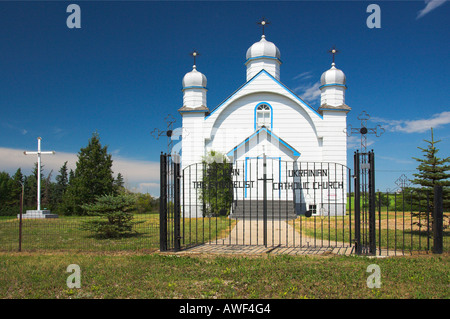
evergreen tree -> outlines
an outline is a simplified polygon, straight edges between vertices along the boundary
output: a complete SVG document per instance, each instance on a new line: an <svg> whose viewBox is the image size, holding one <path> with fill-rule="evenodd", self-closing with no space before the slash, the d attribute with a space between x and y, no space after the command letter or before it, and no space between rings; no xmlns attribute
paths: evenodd
<svg viewBox="0 0 450 319"><path fill-rule="evenodd" d="M117 194L118 193L122 192L125 188L124 187L124 182L123 177L121 173L118 173L117 177L114 182L114 185L116 189Z"/></svg>
<svg viewBox="0 0 450 319"><path fill-rule="evenodd" d="M17 207L20 205L20 201L22 190L22 186L24 182L24 177L22 173L20 167L16 172L12 178L13 183L12 190L11 198L12 202L12 205Z"/></svg>
<svg viewBox="0 0 450 319"><path fill-rule="evenodd" d="M11 179L9 174L5 172L0 172L0 215L10 215L9 211L11 192Z"/></svg>
<svg viewBox="0 0 450 319"><path fill-rule="evenodd" d="M133 228L136 224L143 223L143 221L134 221L133 213L136 209L136 196L133 194L128 194L125 193L117 195L105 195L97 197L94 203L83 205L83 209L85 209L88 215L98 216L103 219L87 220L80 228L95 232L98 237L105 238L124 237L138 234Z"/></svg>
<svg viewBox="0 0 450 319"><path fill-rule="evenodd" d="M450 157L445 158L441 159L436 156L439 150L434 145L442 141L439 140L435 142L433 134L433 129L431 129L431 141L423 140L429 144L427 148L418 147L424 154L424 158L412 158L420 163L417 168L419 172L412 175L416 177L416 178L410 181L413 183L422 187L432 189L436 185L446 186L450 186L450 174L445 172L450 171L450 165L447 164L450 163Z"/></svg>
<svg viewBox="0 0 450 319"><path fill-rule="evenodd" d="M68 183L68 187L74 179L74 171L71 169L70 168Z"/></svg>
<svg viewBox="0 0 450 319"><path fill-rule="evenodd" d="M63 165L60 169L59 171L59 175L56 176L56 183L59 189L63 192L65 191L68 185L69 181L67 166L67 161L65 161Z"/></svg>
<svg viewBox="0 0 450 319"><path fill-rule="evenodd" d="M60 210L60 205L63 199L63 196L66 191L67 187L68 187L69 181L67 166L67 160L59 170L59 173L56 177L56 183L54 186L54 194L52 202L55 206L59 213Z"/></svg>
<svg viewBox="0 0 450 319"><path fill-rule="evenodd" d="M28 209L36 209L37 201L37 162L35 162L33 171L31 175L25 177L24 180L25 193L24 198L24 204L27 208ZM43 171L43 167L41 164L41 182L42 182L44 178L42 173ZM43 190L43 185L41 185L41 194Z"/></svg>
<svg viewBox="0 0 450 319"><path fill-rule="evenodd" d="M112 169L112 156L108 154L107 147L101 145L98 132L93 134L86 147L81 149L78 154L78 159L73 177L71 177L69 185L63 197L63 207L66 214L82 214L84 210L80 207L85 204L90 204L94 202L96 197L106 195L115 194L114 179Z"/></svg>
<svg viewBox="0 0 450 319"><path fill-rule="evenodd" d="M424 154L423 158L413 158L421 164L417 167L418 173L413 174L416 178L411 180L412 183L420 186L420 189L414 189L415 196L415 201L419 203L421 207L425 207L427 194L432 209L433 194L434 186L437 185L443 186L443 190L444 196L443 200L444 204L444 211L448 211L450 207L450 193L449 189L450 183L450 174L446 172L450 171L450 157L442 158L436 157L439 150L435 145L440 142L440 140L436 141L434 139L433 129L431 127L431 140L423 140L428 144L427 148L418 147ZM427 212L423 213L418 212L413 215L421 218L424 222L416 222L417 225L426 226L432 226L430 225L425 225L425 218L431 218L431 216L426 216Z"/></svg>
<svg viewBox="0 0 450 319"><path fill-rule="evenodd" d="M44 209L51 209L52 205L52 203L54 200L54 185L51 181L51 178L53 171L52 169L45 180L41 180L41 184L42 192L41 197L42 195L41 201L41 205L42 205Z"/></svg>

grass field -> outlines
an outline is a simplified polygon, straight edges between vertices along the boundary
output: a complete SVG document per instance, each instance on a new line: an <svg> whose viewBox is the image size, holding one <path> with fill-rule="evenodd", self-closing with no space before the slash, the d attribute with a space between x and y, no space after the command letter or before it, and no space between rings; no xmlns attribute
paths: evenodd
<svg viewBox="0 0 450 319"><path fill-rule="evenodd" d="M376 238L377 248L406 251L419 251L432 249L433 244L432 231L422 226L421 228L414 223L419 221L419 217L413 217L410 212L389 212L376 212ZM355 219L353 211L349 217L348 212L346 216L314 216L309 218L299 217L295 220L289 221L290 225L294 225L295 229L307 236L316 238L318 242L325 241L350 243L350 235L354 241L355 232L354 223ZM450 250L450 228L448 227L443 231L444 241L444 249ZM363 224L361 227L361 236L368 236L368 225L367 220L363 220ZM449 213L444 214L449 215Z"/></svg>
<svg viewBox="0 0 450 319"><path fill-rule="evenodd" d="M112 251L135 250L143 249L148 250L158 249L160 244L159 214L136 214L134 220L143 222L134 226L135 234L126 237L115 239L106 239L98 238L95 234L80 228L84 222L97 217L61 216L56 219L24 219L22 226L22 247L23 251L44 250L53 251L57 250L88 251ZM183 240L183 245L199 244L225 235L227 230L236 223L224 217L215 217L202 219L188 219L180 221ZM15 217L1 217L0 222L0 250L12 251L18 250L19 236L19 220ZM174 226L169 222L169 228ZM168 240L173 240L170 235Z"/></svg>
<svg viewBox="0 0 450 319"><path fill-rule="evenodd" d="M314 299L331 298L431 298L446 299L450 298L450 283L449 254L395 257L380 259L351 256L273 256L269 255L241 256L193 255L125 253L19 253L7 252L0 254L0 298L170 298L231 298L247 299L274 298ZM81 270L81 288L68 289L66 281L69 274L65 271L70 264L78 264ZM367 267L373 263L380 267L381 288L367 288Z"/></svg>

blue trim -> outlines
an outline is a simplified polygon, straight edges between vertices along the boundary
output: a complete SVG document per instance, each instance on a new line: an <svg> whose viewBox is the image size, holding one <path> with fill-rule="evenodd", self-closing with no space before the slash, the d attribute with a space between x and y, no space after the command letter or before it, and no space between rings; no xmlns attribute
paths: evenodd
<svg viewBox="0 0 450 319"><path fill-rule="evenodd" d="M347 86L342 84L336 83L331 83L333 84L328 84L320 86L319 89L323 87L333 86L337 86L346 88L347 90Z"/></svg>
<svg viewBox="0 0 450 319"><path fill-rule="evenodd" d="M184 87L183 86L182 91L186 89L191 89L195 88L200 89L204 89L209 90L205 87L201 86L187 86L189 87Z"/></svg>
<svg viewBox="0 0 450 319"><path fill-rule="evenodd" d="M271 105L269 103L265 102L261 102L257 104L254 110L254 126L255 132L257 129L257 109L259 105L268 105L270 109L270 129L273 130L273 109Z"/></svg>
<svg viewBox="0 0 450 319"><path fill-rule="evenodd" d="M263 130L276 139L282 144L292 151L294 156L300 156L300 153L287 143L265 127L261 127L237 146L236 146L230 151L225 155L229 156L233 156L234 152L251 140L253 137L257 135Z"/></svg>
<svg viewBox="0 0 450 319"><path fill-rule="evenodd" d="M208 114L210 115L205 116L205 120L209 118L213 113L221 107L228 101L255 79L263 73L267 74L267 75L283 88L302 104L308 108L316 114L319 118L323 119L323 116L316 111L315 109L310 106L286 86L282 83L276 79L265 70L263 68L262 70L255 75L255 76L245 83L240 87L221 103Z"/></svg>
<svg viewBox="0 0 450 319"><path fill-rule="evenodd" d="M267 56L257 56L259 57L255 57L247 59L244 64L246 65L248 62L256 59L270 59L279 61L281 64L282 62L279 58L275 57Z"/></svg>

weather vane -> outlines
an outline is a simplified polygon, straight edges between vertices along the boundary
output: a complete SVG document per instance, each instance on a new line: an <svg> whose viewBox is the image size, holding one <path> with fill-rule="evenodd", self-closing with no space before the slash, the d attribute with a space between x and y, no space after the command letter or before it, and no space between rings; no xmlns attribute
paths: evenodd
<svg viewBox="0 0 450 319"><path fill-rule="evenodd" d="M195 49L194 49L192 53L189 54L193 57L194 61L194 67L196 64L196 57L200 55Z"/></svg>
<svg viewBox="0 0 450 319"><path fill-rule="evenodd" d="M360 134L361 136L361 151L364 153L368 152L367 151L367 134L375 134L376 137L380 137L384 132L386 130L379 125L378 125L374 128L368 128L367 126L367 122L370 118L369 114L368 114L364 111L357 117L359 118L357 119L361 121L361 127L359 128L354 128L350 125L343 131L348 135L346 136L350 136L353 134Z"/></svg>
<svg viewBox="0 0 450 319"><path fill-rule="evenodd" d="M159 137L163 135L167 135L167 140L168 152L169 154L172 147L172 141L171 137L173 132L173 123L176 121L174 117L170 114L168 114L164 120L165 121L167 125L167 129L164 131L162 131L157 128L154 129L151 133L152 136L157 140L159 140Z"/></svg>
<svg viewBox="0 0 450 319"><path fill-rule="evenodd" d="M263 17L261 21L256 24L258 24L262 26L262 33L263 37L265 35L264 31L265 31L264 29L266 25L270 24L270 22L266 21L267 20Z"/></svg>
<svg viewBox="0 0 450 319"><path fill-rule="evenodd" d="M335 61L335 56L338 52L339 54L339 52L335 47L334 45L333 48L328 51L328 52L332 54L332 62L334 65Z"/></svg>

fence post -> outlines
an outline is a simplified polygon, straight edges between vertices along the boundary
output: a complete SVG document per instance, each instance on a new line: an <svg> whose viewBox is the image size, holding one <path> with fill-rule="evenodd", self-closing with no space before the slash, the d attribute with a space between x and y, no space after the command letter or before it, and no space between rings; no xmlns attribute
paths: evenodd
<svg viewBox="0 0 450 319"><path fill-rule="evenodd" d="M443 254L443 187L435 185L434 188L434 194L433 217L433 236L434 238L433 253L438 254Z"/></svg>
<svg viewBox="0 0 450 319"><path fill-rule="evenodd" d="M180 164L175 162L173 163L174 173L173 177L174 181L174 249L177 251L181 250L181 192L180 181L181 177L180 170Z"/></svg>
<svg viewBox="0 0 450 319"><path fill-rule="evenodd" d="M368 153L369 162L370 166L369 171L369 252L372 256L376 254L376 229L375 206L376 202L375 191L375 173L374 152L372 151Z"/></svg>
<svg viewBox="0 0 450 319"><path fill-rule="evenodd" d="M160 159L160 206L159 210L160 216L160 251L167 251L167 192L167 156L161 152Z"/></svg>
<svg viewBox="0 0 450 319"><path fill-rule="evenodd" d="M362 254L361 239L361 234L360 229L361 231L360 208L360 153L356 150L354 157L354 168L355 188L354 192L355 196L354 199L355 225L355 250L356 254Z"/></svg>
<svg viewBox="0 0 450 319"><path fill-rule="evenodd" d="M267 168L266 155L267 154L263 153L263 239L264 245L267 249Z"/></svg>
<svg viewBox="0 0 450 319"><path fill-rule="evenodd" d="M22 250L22 222L23 210L24 192L24 185L22 182L18 182L21 184L21 189L20 204L20 208L19 227L19 247L18 251L21 252Z"/></svg>

